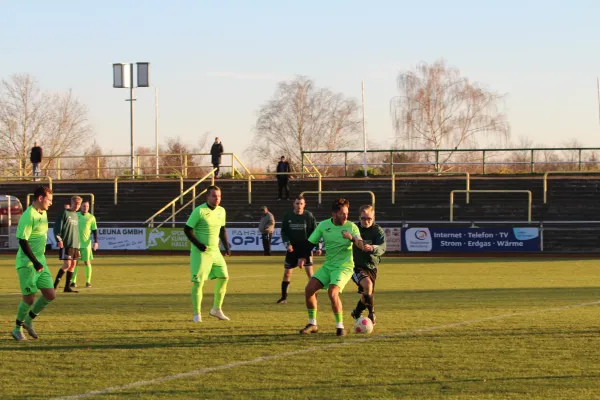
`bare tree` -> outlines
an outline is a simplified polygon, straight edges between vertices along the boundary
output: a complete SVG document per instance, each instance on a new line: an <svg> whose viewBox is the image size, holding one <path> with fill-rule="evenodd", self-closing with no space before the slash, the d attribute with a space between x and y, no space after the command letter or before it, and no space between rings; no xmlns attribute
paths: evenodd
<svg viewBox="0 0 600 400"><path fill-rule="evenodd" d="M447 67L442 59L431 65L423 63L417 66L416 71L406 71L399 74L397 82L400 95L391 100L391 109L395 130L408 148L439 149L456 149L460 147L475 147L480 136L485 135L500 135L508 137L509 127L504 114L499 109L503 96L485 89L461 76L458 69ZM454 153L450 151L438 160L435 166L437 171L445 169L444 165Z"/></svg>
<svg viewBox="0 0 600 400"><path fill-rule="evenodd" d="M276 91L272 98L260 108L256 128L255 140L249 149L257 159L276 161L280 155L286 155L297 170L301 162L301 152L305 150L338 150L352 148L358 137L360 125L359 107L355 100L347 98L342 94L333 92L329 89L317 88L311 79L300 76L291 81L283 81L278 83ZM328 164L334 155L328 154L310 156L315 164Z"/></svg>
<svg viewBox="0 0 600 400"><path fill-rule="evenodd" d="M87 110L71 92L61 93L50 93L41 91L37 81L29 75L14 75L8 80L2 80L0 88L0 156L19 158L23 168L27 168L30 149L37 140L44 150L44 158L41 169L47 168L54 158L66 155L76 141L87 140L91 139L91 130L88 124Z"/></svg>

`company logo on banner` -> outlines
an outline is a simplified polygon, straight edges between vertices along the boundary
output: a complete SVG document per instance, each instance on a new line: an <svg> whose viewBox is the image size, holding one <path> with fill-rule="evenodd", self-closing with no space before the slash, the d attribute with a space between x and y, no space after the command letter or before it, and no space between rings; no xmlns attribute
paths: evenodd
<svg viewBox="0 0 600 400"><path fill-rule="evenodd" d="M429 228L407 228L404 235L407 252L408 251L432 251L432 239L431 234Z"/></svg>
<svg viewBox="0 0 600 400"><path fill-rule="evenodd" d="M146 250L146 228L100 228L97 230L98 234L99 250ZM49 228L48 233L48 238L47 243L52 244L52 249L57 249L56 240L54 235L53 228Z"/></svg>
<svg viewBox="0 0 600 400"><path fill-rule="evenodd" d="M458 252L507 252L540 251L539 228L525 227L527 228L407 228L404 233L404 239L407 251Z"/></svg>
<svg viewBox="0 0 600 400"><path fill-rule="evenodd" d="M385 236L386 244L386 251L391 252L397 252L401 251L401 228L383 228Z"/></svg>
<svg viewBox="0 0 600 400"><path fill-rule="evenodd" d="M148 250L189 250L191 244L182 229L178 228L147 228L147 246ZM255 228L226 228L228 237L232 251L263 251L261 233ZM274 232L271 242L271 247L272 251L286 251L282 242L279 227ZM222 245L219 246L223 249Z"/></svg>
<svg viewBox="0 0 600 400"><path fill-rule="evenodd" d="M190 243L182 228L147 228L147 250L190 250Z"/></svg>

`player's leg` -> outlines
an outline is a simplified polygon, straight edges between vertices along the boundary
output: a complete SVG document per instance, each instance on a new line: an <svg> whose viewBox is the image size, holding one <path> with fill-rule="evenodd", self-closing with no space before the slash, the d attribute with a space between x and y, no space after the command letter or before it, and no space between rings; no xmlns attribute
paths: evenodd
<svg viewBox="0 0 600 400"><path fill-rule="evenodd" d="M346 269L342 270L333 270L330 274L330 283L328 287L328 294L336 322L336 336L345 336L346 333L343 322L343 308L340 295L347 283L351 278L353 270L351 269Z"/></svg>
<svg viewBox="0 0 600 400"><path fill-rule="evenodd" d="M78 264L76 264L74 269L72 278L70 283L70 287L74 288L77 287L76 280L77 280L78 270Z"/></svg>
<svg viewBox="0 0 600 400"><path fill-rule="evenodd" d="M33 320L55 299L56 295L55 289L53 287L52 277L48 267L45 264L43 272L37 274L36 287L36 292L38 288L42 293L32 306L24 320L23 326L30 336L35 339L39 338L33 327Z"/></svg>
<svg viewBox="0 0 600 400"><path fill-rule="evenodd" d="M300 334L318 333L317 320L317 313L318 305L316 293L327 284L329 283L329 274L325 265L310 278L305 288L305 299L308 315L308 323L304 328L300 330Z"/></svg>
<svg viewBox="0 0 600 400"><path fill-rule="evenodd" d="M299 260L299 265L300 267L300 262L302 262L302 267L300 268L304 268L308 279L309 279L313 276L314 272L313 266L314 266L313 262L312 255L309 255Z"/></svg>
<svg viewBox="0 0 600 400"><path fill-rule="evenodd" d="M201 311L200 311L202 300L202 291L204 283L208 277L212 263L212 257L210 253L206 252L201 253L193 251L190 255L190 267L192 287L191 293L193 310L193 322L201 322Z"/></svg>
<svg viewBox="0 0 600 400"><path fill-rule="evenodd" d="M64 248L59 248L58 253L59 260L63 261L63 265L62 266L57 273L54 283L54 289L56 289L60 283L60 282L62 278L69 266L68 261L67 248L62 247Z"/></svg>
<svg viewBox="0 0 600 400"><path fill-rule="evenodd" d="M363 289L363 297L365 305L368 309L369 312L368 317L374 325L376 322L376 318L374 308L374 291L376 276L376 270L369 270L364 272L366 272L368 276L360 282Z"/></svg>
<svg viewBox="0 0 600 400"><path fill-rule="evenodd" d="M91 244L90 245L82 248L81 251L81 256L80 261L82 261L85 265L86 283L85 287L87 288L91 287L92 267L91 260L93 260L93 254ZM75 268L73 279L75 282L78 268L78 264Z"/></svg>
<svg viewBox="0 0 600 400"><path fill-rule="evenodd" d="M287 303L288 288L291 282L292 273L294 268L298 265L298 259L295 252L291 252L287 251L285 256L284 267L284 272L281 284L281 296L277 303L278 304L283 304Z"/></svg>
<svg viewBox="0 0 600 400"><path fill-rule="evenodd" d="M86 286L87 288L91 287L91 283L92 273L93 270L91 261L85 261L86 271Z"/></svg>
<svg viewBox="0 0 600 400"><path fill-rule="evenodd" d="M64 290L62 291L69 293L78 293L78 291L71 288L70 284L76 264L77 263L76 258L79 258L79 249L68 249L68 254L70 258L67 262L66 278Z"/></svg>
<svg viewBox="0 0 600 400"><path fill-rule="evenodd" d="M220 251L215 251L213 254L213 260L210 273L209 274L209 278L215 280L213 306L209 313L212 316L222 320L230 320L230 318L225 315L222 310L222 306L226 292L227 285L229 278L228 269L225 260Z"/></svg>
<svg viewBox="0 0 600 400"><path fill-rule="evenodd" d="M34 278L36 272L32 266L26 265L17 268L17 272L19 279L19 283L22 295L22 299L17 307L16 322L15 326L11 334L14 339L18 341L27 340L23 333L23 327L24 321L34 301L36 290Z"/></svg>

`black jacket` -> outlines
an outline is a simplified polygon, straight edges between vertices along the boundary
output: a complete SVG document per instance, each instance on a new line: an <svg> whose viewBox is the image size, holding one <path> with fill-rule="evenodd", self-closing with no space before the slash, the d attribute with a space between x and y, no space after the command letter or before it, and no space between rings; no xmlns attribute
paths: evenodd
<svg viewBox="0 0 600 400"><path fill-rule="evenodd" d="M291 172L291 170L289 162L285 161L279 161L276 168L276 172ZM289 175L285 174L287 175L277 175L277 179L289 179Z"/></svg>
<svg viewBox="0 0 600 400"><path fill-rule="evenodd" d="M221 156L224 152L224 149L222 143L213 143L213 144L210 151L211 157L211 161L213 165L222 163L221 162Z"/></svg>
<svg viewBox="0 0 600 400"><path fill-rule="evenodd" d="M31 148L30 161L33 163L41 163L43 154L42 148L38 146L35 146Z"/></svg>

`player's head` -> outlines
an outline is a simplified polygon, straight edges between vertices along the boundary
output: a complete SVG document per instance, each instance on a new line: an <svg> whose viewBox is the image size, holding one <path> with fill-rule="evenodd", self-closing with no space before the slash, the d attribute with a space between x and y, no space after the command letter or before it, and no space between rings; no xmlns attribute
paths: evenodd
<svg viewBox="0 0 600 400"><path fill-rule="evenodd" d="M212 185L207 188L206 197L207 204L212 207L215 207L219 205L221 201L221 191L219 187L215 185Z"/></svg>
<svg viewBox="0 0 600 400"><path fill-rule="evenodd" d="M71 205L71 210L75 212L79 210L81 206L82 202L82 198L79 196L72 196L71 198L70 207Z"/></svg>
<svg viewBox="0 0 600 400"><path fill-rule="evenodd" d="M370 205L364 205L359 208L360 222L361 226L365 228L369 228L370 227L374 224L375 216L373 207Z"/></svg>
<svg viewBox="0 0 600 400"><path fill-rule="evenodd" d="M34 202L36 203L34 206L35 208L47 211L52 204L53 196L53 192L49 187L45 186L40 186L35 189L34 194Z"/></svg>
<svg viewBox="0 0 600 400"><path fill-rule="evenodd" d="M269 211L267 206L262 206L261 209L262 210L264 214L268 214Z"/></svg>
<svg viewBox="0 0 600 400"><path fill-rule="evenodd" d="M286 159L285 156L281 156L280 159L280 161L285 162Z"/></svg>
<svg viewBox="0 0 600 400"><path fill-rule="evenodd" d="M348 212L350 204L348 200L341 198L335 200L332 204L332 219L335 225L343 225L347 221L348 217Z"/></svg>
<svg viewBox="0 0 600 400"><path fill-rule="evenodd" d="M298 195L294 201L293 205L294 211L297 214L302 214L304 211L306 204L304 197L305 196L299 195Z"/></svg>
<svg viewBox="0 0 600 400"><path fill-rule="evenodd" d="M69 201L64 204L64 209L66 210L70 210L71 208L71 202Z"/></svg>
<svg viewBox="0 0 600 400"><path fill-rule="evenodd" d="M220 138L219 137L215 137L215 143L220 143Z"/></svg>
<svg viewBox="0 0 600 400"><path fill-rule="evenodd" d="M88 213L90 208L90 203L87 201L83 201L81 204L81 213L84 214Z"/></svg>

